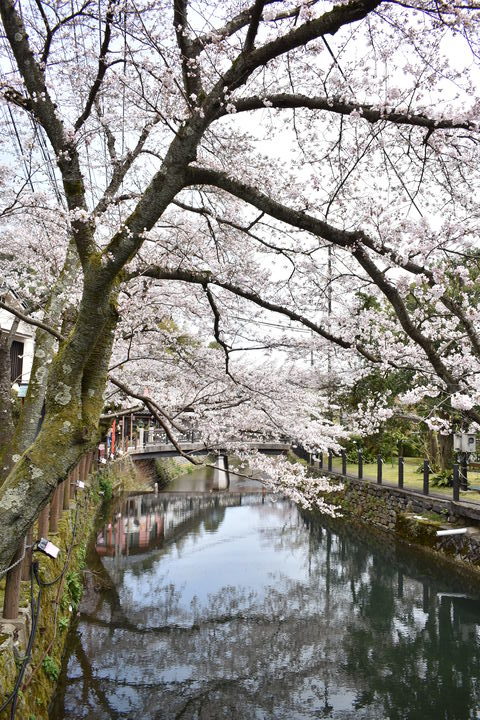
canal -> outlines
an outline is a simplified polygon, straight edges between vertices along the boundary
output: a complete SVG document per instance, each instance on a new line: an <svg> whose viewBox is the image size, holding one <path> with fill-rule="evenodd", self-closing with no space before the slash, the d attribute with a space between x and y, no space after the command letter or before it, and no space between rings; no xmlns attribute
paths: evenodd
<svg viewBox="0 0 480 720"><path fill-rule="evenodd" d="M169 492L125 498L102 523L90 555L86 591L72 629L51 720L223 720L312 720L316 718L386 720L458 720L480 718L480 586L445 563L340 519L311 520L285 499L263 494L260 487L241 479L214 490L218 477L196 473L179 479Z"/></svg>

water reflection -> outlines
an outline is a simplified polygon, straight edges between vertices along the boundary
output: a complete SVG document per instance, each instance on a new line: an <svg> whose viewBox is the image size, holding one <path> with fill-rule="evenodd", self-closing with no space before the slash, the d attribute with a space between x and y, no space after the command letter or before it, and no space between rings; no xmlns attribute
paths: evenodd
<svg viewBox="0 0 480 720"><path fill-rule="evenodd" d="M243 475L248 473L239 460L234 457L220 456L211 460L215 467L199 467L194 469L190 465L188 474L182 475L171 481L168 487L168 492L186 492L190 493L203 492L222 492L226 491L242 493L246 492L261 491L265 488L261 483Z"/></svg>
<svg viewBox="0 0 480 720"><path fill-rule="evenodd" d="M255 494L191 497L146 496L133 498L101 529L77 628L73 634L63 687L51 720L90 718L95 720L144 718L148 720L236 718L240 720L300 720L313 718L358 719L467 719L480 717L480 608L478 587L432 561L339 521L309 522L289 503Z"/></svg>

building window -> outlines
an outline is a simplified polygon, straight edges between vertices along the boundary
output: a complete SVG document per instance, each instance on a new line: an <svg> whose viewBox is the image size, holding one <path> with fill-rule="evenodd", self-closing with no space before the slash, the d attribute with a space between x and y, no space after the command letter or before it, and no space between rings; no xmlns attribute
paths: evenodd
<svg viewBox="0 0 480 720"><path fill-rule="evenodd" d="M23 368L23 361L24 343L19 341L13 341L11 347L10 353L11 365L11 382L16 382L14 381L20 382L22 378Z"/></svg>

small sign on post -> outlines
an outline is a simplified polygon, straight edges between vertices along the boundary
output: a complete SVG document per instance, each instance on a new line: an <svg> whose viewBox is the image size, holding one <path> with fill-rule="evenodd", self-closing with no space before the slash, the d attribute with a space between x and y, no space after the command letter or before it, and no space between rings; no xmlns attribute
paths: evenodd
<svg viewBox="0 0 480 720"><path fill-rule="evenodd" d="M467 433L454 433L454 451L458 452L475 453L476 451L476 438L475 434Z"/></svg>

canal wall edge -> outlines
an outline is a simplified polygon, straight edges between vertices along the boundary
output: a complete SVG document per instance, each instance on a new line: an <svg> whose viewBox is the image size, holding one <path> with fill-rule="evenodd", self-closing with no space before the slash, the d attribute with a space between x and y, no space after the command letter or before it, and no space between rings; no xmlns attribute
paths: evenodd
<svg viewBox="0 0 480 720"><path fill-rule="evenodd" d="M38 564L38 576L47 586L42 587L40 613L33 646L32 656L20 688L16 716L17 720L48 720L50 703L55 693L69 626L77 611L83 590L86 549L104 498L108 500L111 494L136 489L145 483L145 479L139 475L130 458L125 456L100 468L96 474L91 476L89 484L68 511L64 513L59 523L58 533L49 533L49 540L62 549L56 560L38 553L34 556ZM22 581L20 617L17 621L3 620L0 616L0 707L13 691L21 663L25 654L32 624L30 604L31 600L31 581ZM0 715L0 720L10 718L10 704ZM34 598L38 596L38 585L34 582Z"/></svg>
<svg viewBox="0 0 480 720"><path fill-rule="evenodd" d="M360 521L397 536L411 543L432 549L480 572L480 506L477 507L429 496L423 496L407 490L390 487L352 478L346 478L333 473L328 473L331 478L342 482L343 490L326 494L326 500L340 507L342 511ZM461 528L467 530L459 534L437 536L438 531ZM323 475L327 473L315 471L315 475Z"/></svg>

